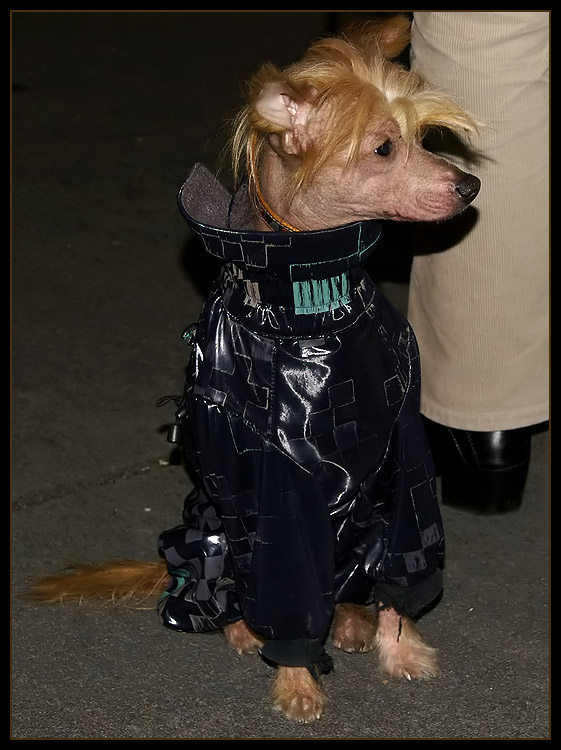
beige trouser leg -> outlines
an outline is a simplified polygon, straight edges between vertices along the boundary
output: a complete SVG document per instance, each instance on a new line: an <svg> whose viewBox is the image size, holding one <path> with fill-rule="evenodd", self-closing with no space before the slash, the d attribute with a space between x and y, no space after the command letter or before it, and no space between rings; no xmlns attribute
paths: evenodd
<svg viewBox="0 0 561 750"><path fill-rule="evenodd" d="M549 275L549 12L439 12L415 12L412 47L412 66L430 82L449 93L486 125L472 144L480 153L476 160L451 157L461 167L481 177L482 189L468 213L431 228L427 235L437 243L439 251L415 256L410 284L409 317L419 340L422 366L422 412L432 420L459 429L488 431L509 429L538 423L548 419ZM474 217L474 223L462 238L455 236ZM440 152L450 157L451 151L442 140Z"/></svg>

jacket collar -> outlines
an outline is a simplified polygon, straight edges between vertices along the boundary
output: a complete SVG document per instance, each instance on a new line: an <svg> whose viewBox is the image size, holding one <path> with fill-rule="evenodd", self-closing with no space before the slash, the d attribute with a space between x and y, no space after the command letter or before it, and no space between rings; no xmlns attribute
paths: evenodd
<svg viewBox="0 0 561 750"><path fill-rule="evenodd" d="M287 281L330 278L354 267L363 265L380 239L381 225L375 221L362 221L318 231L278 232L257 231L250 228L254 214L246 190L240 190L233 197L202 164L196 164L178 194L179 207L191 230L211 255L233 263L241 269L270 273Z"/></svg>

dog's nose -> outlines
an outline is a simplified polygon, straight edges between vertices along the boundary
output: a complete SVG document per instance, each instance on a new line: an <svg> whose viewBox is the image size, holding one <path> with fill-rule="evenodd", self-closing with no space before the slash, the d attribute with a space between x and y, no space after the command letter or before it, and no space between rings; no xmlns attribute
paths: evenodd
<svg viewBox="0 0 561 750"><path fill-rule="evenodd" d="M455 189L464 203L467 204L471 203L478 193L480 189L481 183L479 179L473 175L468 174L464 174L464 177L455 185Z"/></svg>

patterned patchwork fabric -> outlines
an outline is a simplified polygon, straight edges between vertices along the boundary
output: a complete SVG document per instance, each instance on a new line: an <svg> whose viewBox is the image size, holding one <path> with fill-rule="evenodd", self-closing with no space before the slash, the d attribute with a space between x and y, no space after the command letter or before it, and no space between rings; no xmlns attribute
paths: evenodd
<svg viewBox="0 0 561 750"><path fill-rule="evenodd" d="M196 330L185 390L185 448L200 480L196 496L187 498L183 525L163 533L159 541L173 580L159 607L166 625L185 631L211 630L243 617L259 635L277 644L302 639L322 641L328 631L336 602L382 602L405 614L416 614L440 593L444 538L436 496L433 464L419 412L420 371L417 344L409 325L377 289L364 270L364 262L379 240L380 226L370 221L324 231L283 234L231 230L225 219L228 203L216 225L200 224L193 195L201 192L185 185L180 201L191 231L207 250L224 260L223 270L202 310ZM220 190L209 202L220 206Z"/></svg>

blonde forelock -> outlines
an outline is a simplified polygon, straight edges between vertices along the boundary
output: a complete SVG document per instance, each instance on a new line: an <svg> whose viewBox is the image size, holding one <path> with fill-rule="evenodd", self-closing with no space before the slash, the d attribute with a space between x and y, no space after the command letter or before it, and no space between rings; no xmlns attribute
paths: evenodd
<svg viewBox="0 0 561 750"><path fill-rule="evenodd" d="M448 96L427 86L417 74L396 63L390 62L382 56L375 42L364 48L342 38L332 38L319 41L313 45L303 59L282 71L271 65L263 66L249 83L248 105L240 112L235 124L232 140L232 152L235 177L246 174L251 182L257 175L261 155L270 135L281 129L260 117L254 105L263 87L273 81L283 82L298 98L311 104L311 115L321 113L322 143L313 143L300 154L299 166L294 173L294 191L308 184L325 164L344 152L348 165L359 157L361 145L366 133L384 118L391 117L396 120L406 144L419 141L427 129L434 127L446 128L458 133L471 133L477 130L477 122Z"/></svg>

